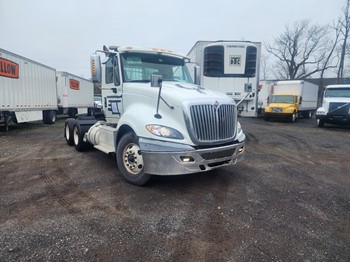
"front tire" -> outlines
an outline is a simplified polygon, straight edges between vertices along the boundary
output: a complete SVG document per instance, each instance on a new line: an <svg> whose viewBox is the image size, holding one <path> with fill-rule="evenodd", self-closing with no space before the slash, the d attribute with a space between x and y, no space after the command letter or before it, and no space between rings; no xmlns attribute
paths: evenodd
<svg viewBox="0 0 350 262"><path fill-rule="evenodd" d="M295 123L294 122L296 121L297 115L295 112L291 115L291 120L290 118L291 122Z"/></svg>
<svg viewBox="0 0 350 262"><path fill-rule="evenodd" d="M146 184L150 180L151 175L144 173L144 166L142 154L141 150L138 144L138 138L135 133L129 132L124 135L120 140L117 147L116 158L119 170L123 178L128 182L135 185L141 186Z"/></svg>
<svg viewBox="0 0 350 262"><path fill-rule="evenodd" d="M320 127L324 127L324 123L325 124L323 119L317 119L317 126Z"/></svg>

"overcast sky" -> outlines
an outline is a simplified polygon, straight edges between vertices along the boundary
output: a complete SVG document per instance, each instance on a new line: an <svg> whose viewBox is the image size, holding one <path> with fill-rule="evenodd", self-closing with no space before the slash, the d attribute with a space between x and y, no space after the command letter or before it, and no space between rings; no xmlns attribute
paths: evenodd
<svg viewBox="0 0 350 262"><path fill-rule="evenodd" d="M163 0L106 0L102 1L80 0L0 0L0 48L7 50L55 68L60 71L65 71L90 79L90 67L89 56L97 49L101 49L103 45L129 45L170 49L186 55L197 40L239 40L256 41L264 43L273 41L279 34L284 33L285 25L308 18L313 23L321 25L331 24L341 13L341 8L345 5L345 0L216 0L212 1L184 0L171 1Z"/></svg>

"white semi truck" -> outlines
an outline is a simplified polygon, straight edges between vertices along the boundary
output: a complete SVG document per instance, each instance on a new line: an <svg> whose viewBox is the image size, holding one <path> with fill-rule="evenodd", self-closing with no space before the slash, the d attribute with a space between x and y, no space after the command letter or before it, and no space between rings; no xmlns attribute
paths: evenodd
<svg viewBox="0 0 350 262"><path fill-rule="evenodd" d="M186 65L188 58L163 49L155 49L128 47L104 47L104 51L98 51L91 58L93 81L101 83L103 114L103 118L89 117L68 118L65 124L65 139L69 145L74 145L78 151L93 147L107 154L115 154L119 170L122 176L127 182L137 185L144 185L149 179L151 175L177 175L201 172L224 166L235 164L243 159L245 144L245 136L237 119L237 107L234 101L225 95L220 93L211 91L193 83ZM106 61L102 63L98 52L102 52L107 56Z"/></svg>
<svg viewBox="0 0 350 262"><path fill-rule="evenodd" d="M261 48L261 43L257 42L241 41L198 41L191 49L188 54L192 62L196 64L191 71L192 75L196 82L205 88L224 93L237 103L238 111L241 116L256 117L258 113L257 107L258 97L260 60Z"/></svg>
<svg viewBox="0 0 350 262"><path fill-rule="evenodd" d="M37 62L2 49L0 49L0 123L4 123L7 130L10 120L19 123L43 120L44 124L52 124L56 122L56 113L68 113L71 117L78 113L92 113L94 107L93 82L65 72L57 72L56 69L52 68Z"/></svg>
<svg viewBox="0 0 350 262"><path fill-rule="evenodd" d="M316 113L317 125L320 127L324 127L325 123L340 124L350 124L350 85L330 85L325 88L322 104L323 105L317 109Z"/></svg>

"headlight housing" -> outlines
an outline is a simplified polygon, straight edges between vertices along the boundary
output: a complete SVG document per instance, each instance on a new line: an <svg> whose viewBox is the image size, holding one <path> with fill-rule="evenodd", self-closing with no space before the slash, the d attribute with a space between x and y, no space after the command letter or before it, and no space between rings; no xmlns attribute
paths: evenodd
<svg viewBox="0 0 350 262"><path fill-rule="evenodd" d="M294 109L295 108L287 108L286 111L288 113L293 113Z"/></svg>
<svg viewBox="0 0 350 262"><path fill-rule="evenodd" d="M182 134L178 131L172 128L160 125L150 124L148 125L146 125L146 129L151 133L154 135L161 137L167 138L178 139L183 139L183 138Z"/></svg>

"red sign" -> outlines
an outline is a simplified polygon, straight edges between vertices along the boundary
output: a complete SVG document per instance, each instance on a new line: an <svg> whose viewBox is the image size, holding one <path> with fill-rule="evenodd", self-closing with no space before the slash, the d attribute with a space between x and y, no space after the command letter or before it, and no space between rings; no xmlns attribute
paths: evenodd
<svg viewBox="0 0 350 262"><path fill-rule="evenodd" d="M80 82L76 80L72 79L69 80L70 86L70 88L74 90L79 90L80 88Z"/></svg>
<svg viewBox="0 0 350 262"><path fill-rule="evenodd" d="M18 64L3 58L0 58L0 76L8 77L10 78L14 78L18 79L19 77L19 66Z"/></svg>

